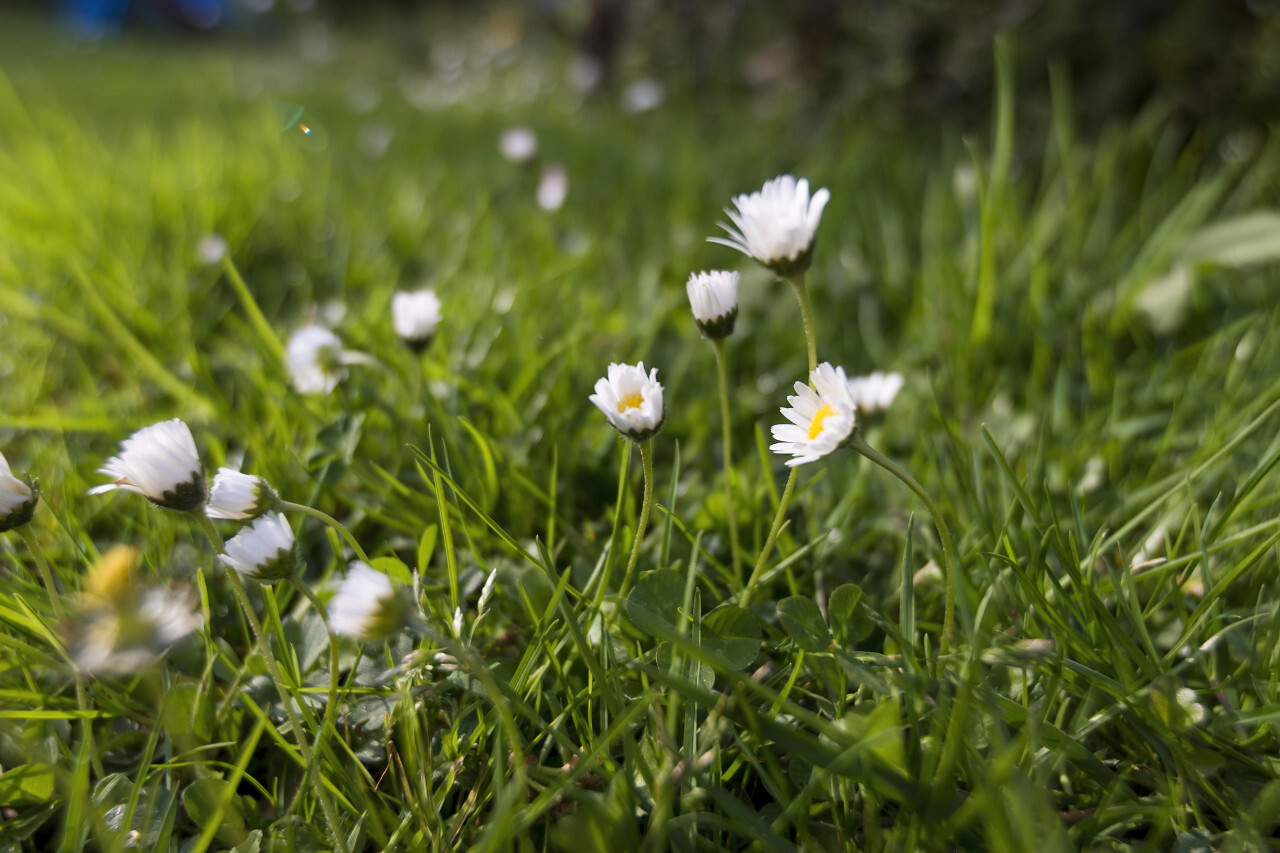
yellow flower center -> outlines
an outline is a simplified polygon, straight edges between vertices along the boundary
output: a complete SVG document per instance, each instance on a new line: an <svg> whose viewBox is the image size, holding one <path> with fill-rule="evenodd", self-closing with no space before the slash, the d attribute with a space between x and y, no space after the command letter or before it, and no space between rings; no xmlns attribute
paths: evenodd
<svg viewBox="0 0 1280 853"><path fill-rule="evenodd" d="M642 407L643 401L643 397L638 391L627 395L620 400L617 407L620 414L629 409Z"/></svg>
<svg viewBox="0 0 1280 853"><path fill-rule="evenodd" d="M808 439L811 441L817 438L823 431L825 419L835 414L835 411L830 404L824 404L814 415L808 430Z"/></svg>

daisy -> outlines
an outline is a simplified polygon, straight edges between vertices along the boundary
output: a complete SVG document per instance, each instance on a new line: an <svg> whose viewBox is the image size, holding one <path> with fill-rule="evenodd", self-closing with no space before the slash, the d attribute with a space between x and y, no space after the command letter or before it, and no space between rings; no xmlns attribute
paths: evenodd
<svg viewBox="0 0 1280 853"><path fill-rule="evenodd" d="M722 271L692 273L686 287L692 311L699 328L706 337L713 339L725 338L732 333L738 312L737 295L740 276L738 272Z"/></svg>
<svg viewBox="0 0 1280 853"><path fill-rule="evenodd" d="M899 373L885 373L877 371L865 376L855 377L848 380L849 393L858 411L863 414L870 414L889 408L904 383L904 376Z"/></svg>
<svg viewBox="0 0 1280 853"><path fill-rule="evenodd" d="M610 363L606 376L595 383L595 393L588 398L606 415L612 425L626 437L636 441L643 441L660 431L664 421L663 387L657 380L657 368L653 369L646 375L644 364L634 365Z"/></svg>
<svg viewBox="0 0 1280 853"><path fill-rule="evenodd" d="M74 661L80 669L91 672L120 673L135 672L151 664L168 649L203 625L203 619L194 597L189 590L152 587L135 589L128 603L111 606L97 605L83 612L73 629Z"/></svg>
<svg viewBox="0 0 1280 853"><path fill-rule="evenodd" d="M817 227L830 196L827 188L820 189L810 197L808 180L796 180L792 175L783 175L765 183L761 191L737 196L732 200L737 210L724 210L736 228L721 224L729 238L711 237L707 241L729 246L747 255L782 277L790 277L804 272L810 265Z"/></svg>
<svg viewBox="0 0 1280 853"><path fill-rule="evenodd" d="M499 149L502 156L511 163L522 164L532 159L537 154L538 144L536 133L528 127L518 126L509 128L502 133L499 139Z"/></svg>
<svg viewBox="0 0 1280 853"><path fill-rule="evenodd" d="M350 569L329 605L330 624L334 632L353 637L364 642L371 642L389 637L397 633L407 625L410 616L408 604L393 585L388 576L359 561L350 563Z"/></svg>
<svg viewBox="0 0 1280 853"><path fill-rule="evenodd" d="M116 489L123 489L143 495L158 506L181 511L196 511L205 505L207 498L206 480L193 437L187 425L181 419L171 419L139 430L122 443L119 455L108 460L99 472L115 478L114 482L91 488L88 494L100 494Z"/></svg>
<svg viewBox="0 0 1280 853"><path fill-rule="evenodd" d="M277 493L264 478L239 472L232 469L223 467L219 469L213 481L206 513L211 517L235 520L246 520L258 517L276 507L279 502Z"/></svg>
<svg viewBox="0 0 1280 853"><path fill-rule="evenodd" d="M24 480L14 476L8 463L4 456L0 453L0 534L28 523L33 516L39 495L28 477Z"/></svg>
<svg viewBox="0 0 1280 853"><path fill-rule="evenodd" d="M441 302L431 288L410 292L397 292L393 295L392 308L394 327L399 337L415 352L423 351L433 340L441 317Z"/></svg>
<svg viewBox="0 0 1280 853"><path fill-rule="evenodd" d="M361 353L343 350L341 341L335 333L321 326L309 325L296 330L290 338L286 348L286 362L291 381L296 391L302 394L328 394L347 376L346 365L371 362L370 358Z"/></svg>
<svg viewBox="0 0 1280 853"><path fill-rule="evenodd" d="M269 583L291 576L296 568L297 560L294 550L295 539L294 534L286 519L279 513L272 512L262 516L243 529L225 544L225 553L219 556L220 561L245 577Z"/></svg>
<svg viewBox="0 0 1280 853"><path fill-rule="evenodd" d="M848 380L843 369L824 361L810 375L812 387L802 382L795 382L796 395L787 397L791 408L784 408L780 411L791 423L772 426L772 435L778 441L769 448L779 454L793 456L785 462L788 468L814 461L829 454L845 443L854 431L856 406L848 391Z"/></svg>

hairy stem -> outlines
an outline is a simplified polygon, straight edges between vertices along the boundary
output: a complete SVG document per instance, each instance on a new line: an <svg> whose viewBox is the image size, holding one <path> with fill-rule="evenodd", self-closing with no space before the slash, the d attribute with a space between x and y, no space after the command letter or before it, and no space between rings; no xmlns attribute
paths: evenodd
<svg viewBox="0 0 1280 853"><path fill-rule="evenodd" d="M813 319L812 310L805 280L804 273L798 273L793 277L787 279L794 291L800 306L806 339L809 370L811 374L816 369L817 363L816 334Z"/></svg>

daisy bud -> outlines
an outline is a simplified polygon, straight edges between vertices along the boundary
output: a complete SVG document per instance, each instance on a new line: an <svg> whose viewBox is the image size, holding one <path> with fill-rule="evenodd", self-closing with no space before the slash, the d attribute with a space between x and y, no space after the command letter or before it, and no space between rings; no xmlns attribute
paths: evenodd
<svg viewBox="0 0 1280 853"><path fill-rule="evenodd" d="M721 339L732 333L738 312L737 295L740 275L736 272L722 271L692 273L686 287L692 311L699 328L706 337L713 339Z"/></svg>
<svg viewBox="0 0 1280 853"><path fill-rule="evenodd" d="M889 407L904 384L904 377L899 373L885 373L877 371L868 375L848 379L849 393L858 411L864 414L871 414Z"/></svg>
<svg viewBox="0 0 1280 853"><path fill-rule="evenodd" d="M796 180L792 175L783 175L765 183L761 191L737 196L732 200L737 210L724 210L735 227L721 224L721 228L727 232L729 238L711 237L707 241L729 246L749 256L782 278L790 277L805 272L811 262L817 227L830 196L827 188L820 189L810 197L808 180Z"/></svg>
<svg viewBox="0 0 1280 853"><path fill-rule="evenodd" d="M213 481L206 513L211 517L235 520L246 520L256 518L276 508L280 497L264 478L239 472L232 469L223 467L219 469Z"/></svg>
<svg viewBox="0 0 1280 853"><path fill-rule="evenodd" d="M810 374L812 386L799 382L795 383L796 396L787 397L791 408L782 408L781 412L791 423L772 426L771 432L777 442L769 448L777 453L794 457L785 461L788 468L814 461L829 454L844 444L852 434L856 424L855 415L856 407L849 393L848 380L843 369L824 361Z"/></svg>
<svg viewBox="0 0 1280 853"><path fill-rule="evenodd" d="M196 511L204 506L208 496L205 477L192 435L187 425L181 419L171 419L139 430L122 443L119 455L108 460L99 472L115 478L114 482L89 489L89 494L101 494L117 488L139 493L160 507L181 511Z"/></svg>
<svg viewBox="0 0 1280 853"><path fill-rule="evenodd" d="M626 437L635 441L646 440L659 431L664 421L663 386L656 380L657 368L646 375L644 365L641 361L638 365L610 363L606 378L599 379L595 385L595 392L589 398L606 416L614 427Z"/></svg>
<svg viewBox="0 0 1280 853"><path fill-rule="evenodd" d="M433 340L438 326L441 320L441 302L431 288L410 292L397 292L393 295L392 308L394 326L398 335L412 351L419 352L425 350Z"/></svg>
<svg viewBox="0 0 1280 853"><path fill-rule="evenodd" d="M292 530L283 515L273 512L262 516L243 529L225 544L225 553L219 556L220 561L245 577L269 584L288 577L295 571L297 560L294 550L295 538Z"/></svg>
<svg viewBox="0 0 1280 853"><path fill-rule="evenodd" d="M332 629L337 633L353 637L364 642L372 642L393 636L407 626L411 615L410 605L393 585L388 576L359 561L350 563L349 572L329 604L329 616Z"/></svg>
<svg viewBox="0 0 1280 853"><path fill-rule="evenodd" d="M32 519L39 497L39 492L28 475L21 479L14 476L5 457L0 453L0 534L26 524Z"/></svg>

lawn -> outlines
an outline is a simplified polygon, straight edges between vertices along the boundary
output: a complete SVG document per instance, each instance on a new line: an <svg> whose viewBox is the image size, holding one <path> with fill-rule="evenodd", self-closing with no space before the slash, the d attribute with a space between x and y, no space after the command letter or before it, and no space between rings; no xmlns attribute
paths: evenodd
<svg viewBox="0 0 1280 853"><path fill-rule="evenodd" d="M1045 66L1040 89L1017 91L1011 67L1016 35L992 48L998 81L987 116L932 116L670 81L658 108L635 112L567 87L563 50L459 23L460 65L408 62L370 37L203 45L136 35L90 47L67 42L44 23L0 19L0 453L39 483L32 521L0 535L0 850L990 850L1250 851L1280 848L1280 617L1277 582L1280 355L1274 293L1280 282L1280 146L1264 128L1187 122L1158 99L1122 121L1096 122L1060 67ZM895 370L906 382L885 412L858 414L856 440L911 474L929 500L851 448L789 470L768 445L794 384L807 378L806 330L792 286L737 251L710 242L733 198L787 172L831 191L805 276L818 358L857 374ZM175 417L189 425L208 482L223 465L266 479L284 501L299 565L276 584L244 582L217 555L242 524L154 506L97 473L134 431ZM664 386L665 424L650 440L626 440L587 398L610 364L644 362ZM695 325L684 286L692 271L740 271L737 328L723 343L732 467L727 474L717 351ZM393 584L405 611L385 637L330 636L320 613L338 615L356 557ZM293 332L314 323L333 330L351 362L329 393L298 393L285 355ZM392 294L428 286L440 297L442 318L431 345L416 353L393 330ZM126 637L149 594L200 622L197 630ZM538 154L521 164L500 155L499 136L516 125L536 131ZM542 172L561 165L569 188L559 210L537 203ZM947 568L956 593L956 631L946 632Z"/></svg>

